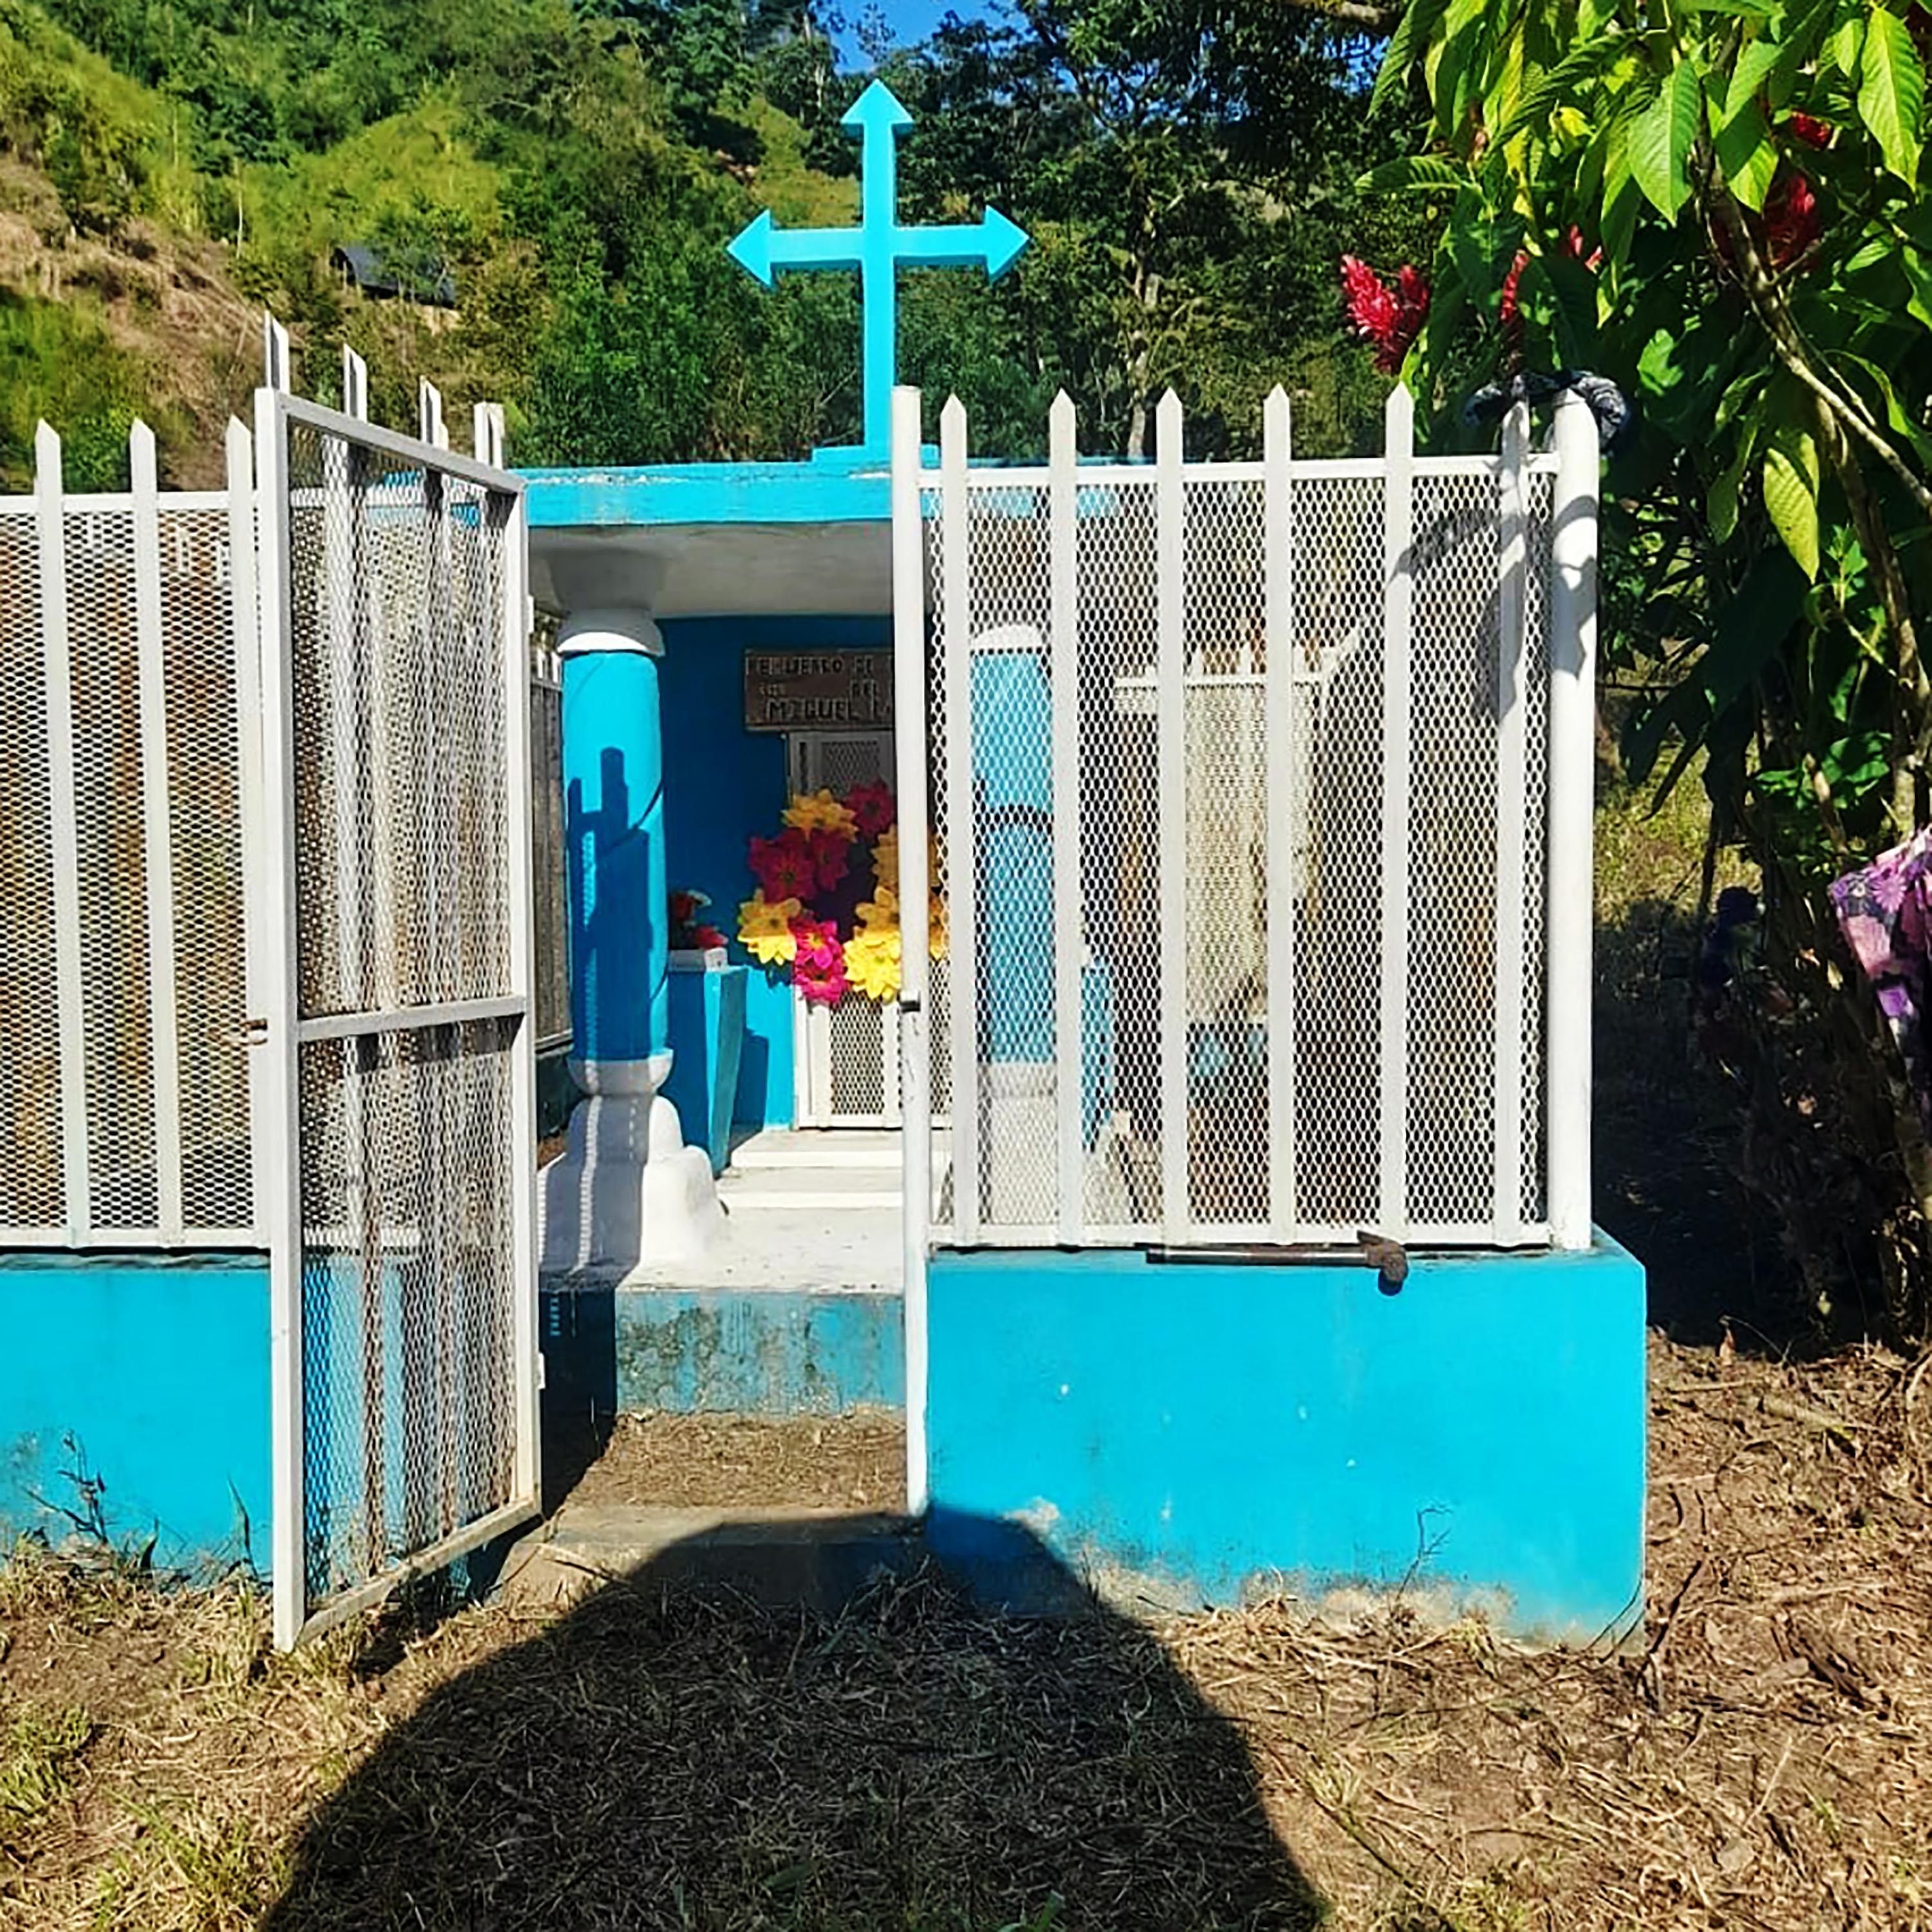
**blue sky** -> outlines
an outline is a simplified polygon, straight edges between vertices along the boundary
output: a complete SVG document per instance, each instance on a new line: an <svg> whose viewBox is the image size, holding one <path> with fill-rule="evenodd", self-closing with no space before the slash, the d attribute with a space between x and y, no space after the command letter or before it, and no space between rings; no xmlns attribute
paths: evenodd
<svg viewBox="0 0 1932 1932"><path fill-rule="evenodd" d="M903 43L914 44L926 38L948 11L958 12L963 18L989 17L998 10L992 0L883 0L882 9L898 39ZM866 10L866 0L843 0L843 10L855 22ZM859 58L856 35L848 30L841 41L848 60Z"/></svg>

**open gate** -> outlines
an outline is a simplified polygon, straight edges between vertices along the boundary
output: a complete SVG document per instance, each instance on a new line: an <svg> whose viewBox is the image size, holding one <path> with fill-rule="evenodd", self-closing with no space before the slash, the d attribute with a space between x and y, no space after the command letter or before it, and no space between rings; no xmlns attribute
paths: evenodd
<svg viewBox="0 0 1932 1932"><path fill-rule="evenodd" d="M262 1085L273 1296L275 1640L284 1646L374 1600L407 1571L441 1565L535 1514L538 1497L526 525L520 482L500 470L269 389L257 395L256 430L266 808L268 1026Z"/></svg>

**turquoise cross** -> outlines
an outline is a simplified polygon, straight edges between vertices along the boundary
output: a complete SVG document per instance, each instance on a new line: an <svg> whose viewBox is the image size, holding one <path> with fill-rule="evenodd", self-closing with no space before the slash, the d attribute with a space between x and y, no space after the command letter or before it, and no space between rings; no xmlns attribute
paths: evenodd
<svg viewBox="0 0 1932 1932"><path fill-rule="evenodd" d="M882 458L888 451L890 393L896 374L897 272L899 268L983 265L991 280L1010 268L1028 243L1025 232L990 207L976 224L908 230L896 221L896 141L913 124L911 116L884 83L874 80L843 117L841 125L861 135L862 216L858 229L778 230L768 211L759 214L728 246L731 257L766 288L773 286L777 272L786 269L857 269L862 275L863 454Z"/></svg>

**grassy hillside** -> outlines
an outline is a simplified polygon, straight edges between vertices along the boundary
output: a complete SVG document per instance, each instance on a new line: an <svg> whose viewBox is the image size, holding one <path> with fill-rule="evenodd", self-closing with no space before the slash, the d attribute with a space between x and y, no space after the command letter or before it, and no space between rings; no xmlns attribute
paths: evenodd
<svg viewBox="0 0 1932 1932"><path fill-rule="evenodd" d="M407 424L420 376L436 380L459 423L475 399L501 400L522 460L598 462L790 457L856 434L858 331L854 278L796 277L768 296L724 257L728 238L761 206L788 223L846 224L856 214L856 149L838 120L866 76L837 70L810 0L0 0L0 485L19 487L38 416L62 429L76 476L106 481L130 412L153 421L171 478L206 482L225 416L246 400L262 307L291 326L302 388L328 399L347 341L369 362L376 413ZM1340 334L1334 264L1346 248L1409 249L1388 214L1366 210L1353 186L1376 141L1331 37L1264 9L1266 44L1240 44L1241 71L1152 19L1115 41L1099 8L1090 44L1113 78L1086 92L1030 30L951 21L917 48L874 45L879 70L916 115L902 153L902 208L910 221L957 220L996 204L1036 238L1019 272L994 287L969 274L907 278L902 366L934 397L961 393L988 454L1032 452L1056 388L1082 401L1090 448L1138 448L1159 390L1180 387L1201 454L1241 454L1258 438L1259 398L1277 381L1294 393L1300 446L1345 450L1376 434L1384 382ZM331 250L352 242L456 286L455 311L365 298L331 271ZM1096 118L1087 103L1106 92L1153 101L1143 124Z"/></svg>

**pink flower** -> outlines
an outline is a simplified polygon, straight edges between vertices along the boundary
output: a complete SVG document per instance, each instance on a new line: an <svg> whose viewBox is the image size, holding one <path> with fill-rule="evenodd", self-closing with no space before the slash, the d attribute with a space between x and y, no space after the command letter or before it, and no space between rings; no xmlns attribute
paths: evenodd
<svg viewBox="0 0 1932 1932"><path fill-rule="evenodd" d="M894 824L896 816L896 802L892 790L883 779L855 787L847 796L844 803L854 816L860 836L868 839L874 839Z"/></svg>
<svg viewBox="0 0 1932 1932"><path fill-rule="evenodd" d="M1347 314L1360 339L1376 346L1376 365L1386 374L1396 371L1421 330L1430 308L1430 291L1426 280L1412 265L1405 264L1398 272L1396 286L1392 291L1370 267L1354 256L1345 255L1340 264Z"/></svg>
<svg viewBox="0 0 1932 1932"><path fill-rule="evenodd" d="M776 902L793 897L809 901L818 889L818 859L807 834L789 827L773 839L753 837L750 842L749 866L768 900Z"/></svg>
<svg viewBox="0 0 1932 1932"><path fill-rule="evenodd" d="M798 946L793 970L793 985L807 1002L831 1006L838 1004L850 988L842 947L830 925L802 920L794 927Z"/></svg>
<svg viewBox="0 0 1932 1932"><path fill-rule="evenodd" d="M803 919L794 922L792 930L796 950L796 960L798 965L824 971L836 964L842 968L842 952L834 926L830 922Z"/></svg>
<svg viewBox="0 0 1932 1932"><path fill-rule="evenodd" d="M806 835L818 888L827 892L835 889L846 877L851 841L845 836L836 831L815 830Z"/></svg>

